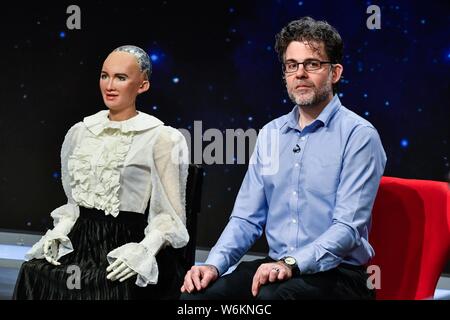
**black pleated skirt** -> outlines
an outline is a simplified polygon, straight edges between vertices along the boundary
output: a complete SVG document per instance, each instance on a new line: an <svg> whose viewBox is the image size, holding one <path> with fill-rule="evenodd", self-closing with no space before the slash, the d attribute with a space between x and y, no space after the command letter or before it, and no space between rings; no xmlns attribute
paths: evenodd
<svg viewBox="0 0 450 320"><path fill-rule="evenodd" d="M135 285L136 275L123 282L107 280L106 268L108 267L107 254L118 247L130 242L140 242L144 237L144 230L147 224L144 214L121 211L117 217L106 215L101 210L80 207L80 215L68 236L73 245L74 251L60 258L61 265L55 266L49 263L44 259L34 259L22 264L16 284L13 299L60 300L119 300L142 299L178 299L185 272L181 251L168 247L160 251L156 256L159 272L158 284L145 287L139 287ZM78 267L80 271L79 283L73 279L77 274L73 266Z"/></svg>

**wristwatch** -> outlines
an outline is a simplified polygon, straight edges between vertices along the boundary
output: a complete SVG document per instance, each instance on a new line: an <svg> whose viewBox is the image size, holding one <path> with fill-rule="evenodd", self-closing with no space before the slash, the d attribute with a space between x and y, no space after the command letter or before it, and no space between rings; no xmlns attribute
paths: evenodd
<svg viewBox="0 0 450 320"><path fill-rule="evenodd" d="M297 265L297 262L295 258L291 256L287 256L280 259L280 261L284 263L286 265L292 270L293 275L297 275L300 273L299 269Z"/></svg>

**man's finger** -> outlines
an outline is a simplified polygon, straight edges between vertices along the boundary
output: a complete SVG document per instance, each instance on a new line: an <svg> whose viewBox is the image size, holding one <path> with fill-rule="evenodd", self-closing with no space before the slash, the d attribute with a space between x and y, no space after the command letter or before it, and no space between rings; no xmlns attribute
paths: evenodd
<svg viewBox="0 0 450 320"><path fill-rule="evenodd" d="M260 276L259 279L259 283L263 285L264 284L266 284L267 280L268 280L270 271L266 270L262 271Z"/></svg>
<svg viewBox="0 0 450 320"><path fill-rule="evenodd" d="M259 278L260 270L258 269L253 278L252 285L252 293L255 298L258 293L260 284L259 282Z"/></svg>
<svg viewBox="0 0 450 320"><path fill-rule="evenodd" d="M269 282L275 282L277 279L280 272L280 268L277 267L272 269L271 270L269 274Z"/></svg>
<svg viewBox="0 0 450 320"><path fill-rule="evenodd" d="M205 274L204 274L201 280L201 285L202 289L206 288L213 279L214 278L214 274L209 272Z"/></svg>
<svg viewBox="0 0 450 320"><path fill-rule="evenodd" d="M194 286L191 278L192 270L189 270L186 275L185 277L184 286L187 291L187 292L191 293L194 288Z"/></svg>
<svg viewBox="0 0 450 320"><path fill-rule="evenodd" d="M278 274L278 280L285 280L287 277L287 273L285 269L284 268L280 268L280 272Z"/></svg>
<svg viewBox="0 0 450 320"><path fill-rule="evenodd" d="M192 272L192 277L193 283L198 292L199 291L202 289L201 282L201 278L200 280L201 275L200 271L197 269Z"/></svg>

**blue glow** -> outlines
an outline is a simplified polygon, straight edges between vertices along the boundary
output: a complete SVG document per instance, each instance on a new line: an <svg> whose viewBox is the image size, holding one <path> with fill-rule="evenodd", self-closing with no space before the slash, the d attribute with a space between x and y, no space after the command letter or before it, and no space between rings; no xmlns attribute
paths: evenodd
<svg viewBox="0 0 450 320"><path fill-rule="evenodd" d="M180 79L178 77L174 77L172 80L173 83L175 84L179 83Z"/></svg>
<svg viewBox="0 0 450 320"><path fill-rule="evenodd" d="M63 31L62 30L59 34L60 39L61 38L65 38L66 37L66 33Z"/></svg>
<svg viewBox="0 0 450 320"><path fill-rule="evenodd" d="M390 104L390 102L389 101L385 101L385 106L389 106Z"/></svg>
<svg viewBox="0 0 450 320"><path fill-rule="evenodd" d="M58 179L59 177L59 173L58 172L54 172L52 175L52 176L54 179Z"/></svg>
<svg viewBox="0 0 450 320"><path fill-rule="evenodd" d="M253 119L254 118L250 116L249 118L248 116L248 121L252 121Z"/></svg>
<svg viewBox="0 0 450 320"><path fill-rule="evenodd" d="M300 6L304 5L303 4L303 1L299 1L298 4Z"/></svg>
<svg viewBox="0 0 450 320"><path fill-rule="evenodd" d="M368 96L367 92L366 94L365 92L363 95L364 98L367 98Z"/></svg>
<svg viewBox="0 0 450 320"><path fill-rule="evenodd" d="M339 97L342 98L344 95L344 93L339 93Z"/></svg>
<svg viewBox="0 0 450 320"><path fill-rule="evenodd" d="M31 249L31 247L29 246L23 246L23 244L17 245L7 245L1 244L0 247L0 259L4 259L25 260L25 255L27 251Z"/></svg>
<svg viewBox="0 0 450 320"><path fill-rule="evenodd" d="M406 148L408 147L409 143L410 142L406 139L402 139L401 142L401 147Z"/></svg>
<svg viewBox="0 0 450 320"><path fill-rule="evenodd" d="M158 108L155 104L152 108L153 110L157 110Z"/></svg>
<svg viewBox="0 0 450 320"><path fill-rule="evenodd" d="M151 56L150 57L152 62L156 62L159 58L160 57L156 54L151 54Z"/></svg>
<svg viewBox="0 0 450 320"><path fill-rule="evenodd" d="M367 110L364 114L365 116L369 116L370 114Z"/></svg>

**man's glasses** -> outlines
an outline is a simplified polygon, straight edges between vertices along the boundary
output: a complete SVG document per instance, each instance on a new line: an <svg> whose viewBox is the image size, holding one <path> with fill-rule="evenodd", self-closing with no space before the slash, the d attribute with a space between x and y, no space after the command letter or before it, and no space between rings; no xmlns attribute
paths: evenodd
<svg viewBox="0 0 450 320"><path fill-rule="evenodd" d="M299 65L303 65L303 67L307 72L316 71L320 69L321 69L323 64L331 64L331 61L322 61L315 59L308 59L302 62L299 62L291 60L284 62L282 67L284 73L292 73L297 71L299 67Z"/></svg>

